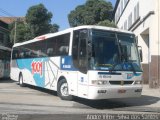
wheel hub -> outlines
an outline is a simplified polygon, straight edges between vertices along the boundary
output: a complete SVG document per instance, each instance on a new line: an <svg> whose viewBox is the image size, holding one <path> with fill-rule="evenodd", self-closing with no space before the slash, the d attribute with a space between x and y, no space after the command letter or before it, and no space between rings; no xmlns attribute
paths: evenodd
<svg viewBox="0 0 160 120"><path fill-rule="evenodd" d="M68 96L69 95L68 92L68 85L69 84L66 83L62 84L60 89L61 91L62 96Z"/></svg>

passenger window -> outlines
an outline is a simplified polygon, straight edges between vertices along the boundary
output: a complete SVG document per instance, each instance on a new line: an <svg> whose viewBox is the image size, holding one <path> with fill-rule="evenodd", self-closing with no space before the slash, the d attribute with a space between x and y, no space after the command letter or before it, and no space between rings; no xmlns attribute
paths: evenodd
<svg viewBox="0 0 160 120"><path fill-rule="evenodd" d="M70 37L70 33L66 33L68 34L64 34L56 37L50 38L47 40L47 49L48 47L47 51L47 55L50 56L57 56L64 55L68 55L69 51L69 45Z"/></svg>
<svg viewBox="0 0 160 120"><path fill-rule="evenodd" d="M53 54L53 48L48 48L47 50L47 54L48 56L52 56Z"/></svg>

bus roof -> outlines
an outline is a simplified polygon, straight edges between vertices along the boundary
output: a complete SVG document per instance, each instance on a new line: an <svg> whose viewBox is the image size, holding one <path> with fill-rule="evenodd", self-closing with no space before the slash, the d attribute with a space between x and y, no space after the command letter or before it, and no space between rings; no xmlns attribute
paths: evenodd
<svg viewBox="0 0 160 120"><path fill-rule="evenodd" d="M44 40L51 37L57 36L63 34L68 33L74 30L85 29L94 29L105 30L109 31L120 32L124 33L133 34L132 32L128 31L115 28L101 26L93 25L83 25L85 26L80 26L66 29L66 30L61 31L54 33L50 33L39 36L34 38L34 39L19 43L14 44L13 48L14 47L19 46L33 42L39 41L40 40Z"/></svg>

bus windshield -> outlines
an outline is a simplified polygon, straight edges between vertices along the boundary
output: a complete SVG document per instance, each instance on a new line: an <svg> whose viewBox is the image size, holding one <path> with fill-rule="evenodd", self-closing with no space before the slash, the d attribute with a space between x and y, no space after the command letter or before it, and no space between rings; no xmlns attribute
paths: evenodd
<svg viewBox="0 0 160 120"><path fill-rule="evenodd" d="M140 66L140 62L136 46L134 35L131 34L121 33L110 32L101 30L92 30L91 37L92 45L91 43L92 54L89 61L90 67L93 70L104 70L123 71L133 71L135 72L142 71Z"/></svg>

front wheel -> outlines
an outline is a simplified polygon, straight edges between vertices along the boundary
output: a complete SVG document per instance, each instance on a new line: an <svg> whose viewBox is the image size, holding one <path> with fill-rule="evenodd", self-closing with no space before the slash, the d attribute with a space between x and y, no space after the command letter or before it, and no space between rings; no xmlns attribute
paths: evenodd
<svg viewBox="0 0 160 120"><path fill-rule="evenodd" d="M63 79L59 81L58 84L57 92L59 97L63 100L72 100L73 98L73 96L71 95L69 95L68 88L68 84L66 80L64 79Z"/></svg>

